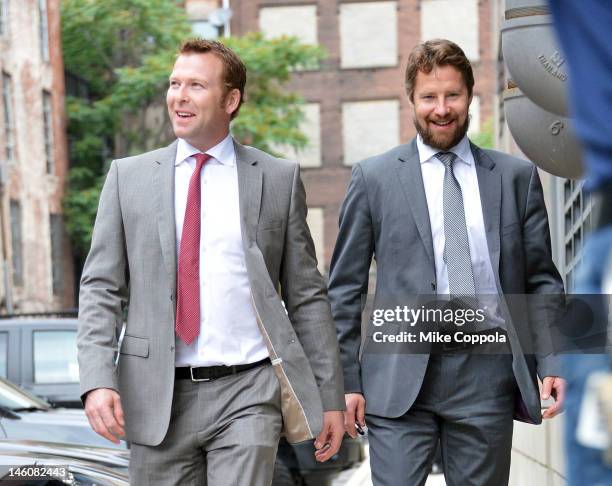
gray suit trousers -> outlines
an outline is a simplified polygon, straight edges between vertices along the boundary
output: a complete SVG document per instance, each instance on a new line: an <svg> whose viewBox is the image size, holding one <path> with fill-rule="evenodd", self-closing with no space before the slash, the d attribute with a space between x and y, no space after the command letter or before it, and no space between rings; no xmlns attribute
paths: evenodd
<svg viewBox="0 0 612 486"><path fill-rule="evenodd" d="M158 446L132 445L130 465L130 483L136 486L158 485L163 486L270 486L282 424L280 398L280 385L271 365L264 365L254 369L208 382L193 382L187 379L176 380L168 433Z"/></svg>
<svg viewBox="0 0 612 486"><path fill-rule="evenodd" d="M366 422L369 430L370 456L373 484L377 486L420 486L425 484L438 442L441 441L444 474L447 486L501 486L508 485L513 425L513 405L518 391L512 368L512 355L461 354L431 355L422 387L412 407L402 417L394 418L366 415Z"/></svg>

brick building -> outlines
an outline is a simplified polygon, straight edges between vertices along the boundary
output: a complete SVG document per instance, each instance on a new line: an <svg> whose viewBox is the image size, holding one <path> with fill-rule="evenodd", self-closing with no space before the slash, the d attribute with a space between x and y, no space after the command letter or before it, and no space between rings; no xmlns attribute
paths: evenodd
<svg viewBox="0 0 612 486"><path fill-rule="evenodd" d="M316 70L296 72L289 86L305 99L305 120L303 128L310 141L309 148L297 154L285 150L286 155L300 161L308 199L310 224L322 269L327 271L337 233L338 212L350 177L351 164L368 156L386 151L396 145L409 141L415 134L411 110L404 90L403 81L408 52L421 40L443 37L453 40L463 47L474 66L476 82L472 107L470 133L479 132L482 123L492 118L497 95L497 53L494 49L492 27L496 4L487 0L400 0L394 1L290 0L230 0L229 5L232 11L231 35L239 35L260 29L266 36L295 35L306 43L322 45L329 54Z"/></svg>
<svg viewBox="0 0 612 486"><path fill-rule="evenodd" d="M0 61L2 98L0 105L0 151L2 191L0 201L0 253L3 264L0 270L0 312L6 312L12 306L14 312L28 312L66 309L74 305L74 280L70 244L65 234L62 218L62 202L68 165L64 107L64 77L60 33L60 0L0 0Z"/></svg>

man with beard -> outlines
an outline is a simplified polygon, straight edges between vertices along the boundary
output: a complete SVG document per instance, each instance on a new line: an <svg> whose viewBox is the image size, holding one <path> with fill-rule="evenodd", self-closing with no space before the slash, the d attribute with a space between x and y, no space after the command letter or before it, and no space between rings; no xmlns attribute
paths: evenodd
<svg viewBox="0 0 612 486"><path fill-rule="evenodd" d="M523 308L506 310L501 299L487 310L487 318L481 325L443 328L439 335L456 339L427 345L414 352L372 345L368 332L360 350L362 297L367 291L372 256L376 255L377 269L374 306L394 296L409 299L417 295L434 294L441 300L459 296L474 296L480 303L486 295L521 294L561 294L564 286L552 260L547 215L537 170L533 164L496 151L479 149L466 138L474 81L471 65L460 47L448 40L432 40L416 46L410 55L406 72L406 88L413 110L417 137L409 143L355 164L341 212L339 234L331 263L329 293L339 338L345 378L345 429L354 437L356 426L368 426L372 475L374 485L424 485L437 443L441 442L444 473L448 485L498 485L508 484L513 418L536 424L561 412L564 389L554 354L546 343L549 336L545 323ZM502 335L508 342L500 345L479 344L479 339L457 342L455 330L485 338ZM553 396L555 402L542 414L539 400ZM538 393L537 376L544 382Z"/></svg>

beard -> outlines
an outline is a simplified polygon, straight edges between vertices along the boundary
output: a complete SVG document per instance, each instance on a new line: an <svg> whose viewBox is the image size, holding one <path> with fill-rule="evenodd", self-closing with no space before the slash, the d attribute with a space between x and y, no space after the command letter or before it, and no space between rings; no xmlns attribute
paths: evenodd
<svg viewBox="0 0 612 486"><path fill-rule="evenodd" d="M417 132L421 137L425 144L435 149L443 151L447 151L459 143L467 133L469 127L470 115L468 115L462 125L458 126L450 136L440 136L435 134L426 126L422 126L414 115L413 122Z"/></svg>

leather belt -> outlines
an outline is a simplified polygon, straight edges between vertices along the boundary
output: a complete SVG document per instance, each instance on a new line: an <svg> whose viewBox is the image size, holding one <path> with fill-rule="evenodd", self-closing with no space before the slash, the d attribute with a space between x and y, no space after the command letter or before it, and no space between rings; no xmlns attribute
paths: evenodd
<svg viewBox="0 0 612 486"><path fill-rule="evenodd" d="M227 376L232 375L258 367L262 365L270 363L270 358L265 358L265 359L252 363L240 365L227 366L223 365L204 367L175 367L175 379L189 379L194 382L206 382L215 380Z"/></svg>

